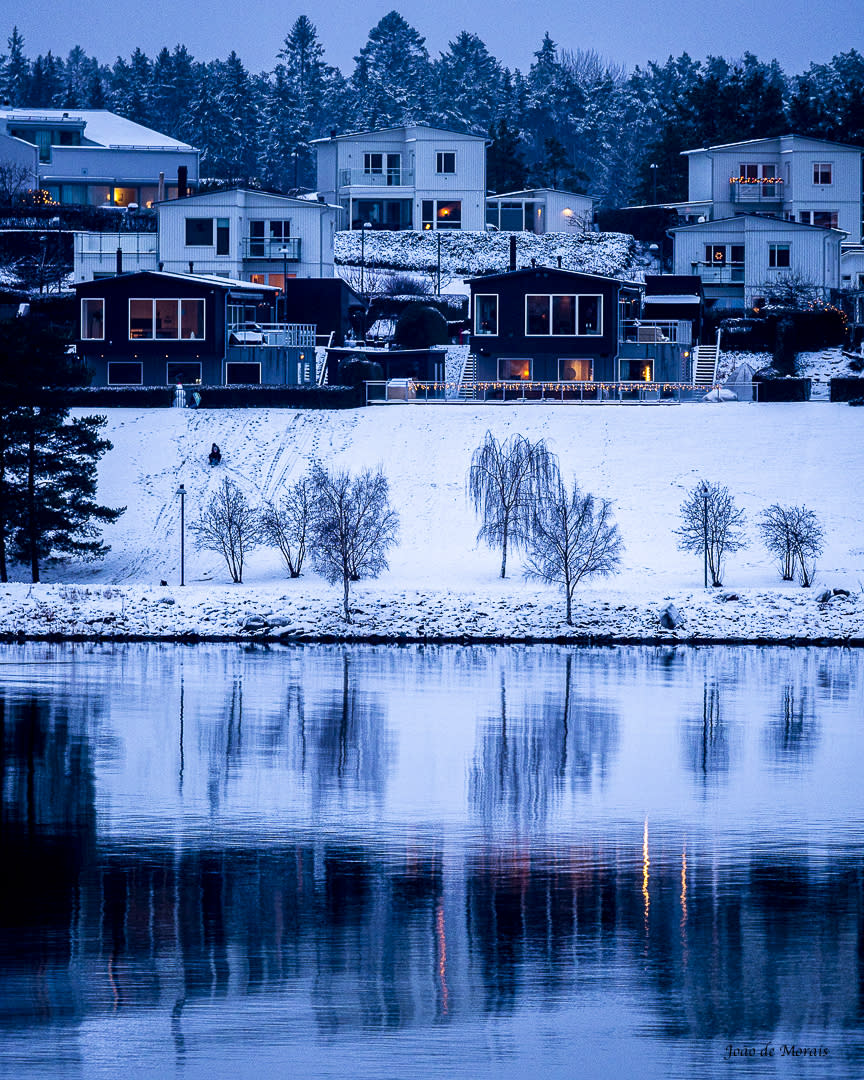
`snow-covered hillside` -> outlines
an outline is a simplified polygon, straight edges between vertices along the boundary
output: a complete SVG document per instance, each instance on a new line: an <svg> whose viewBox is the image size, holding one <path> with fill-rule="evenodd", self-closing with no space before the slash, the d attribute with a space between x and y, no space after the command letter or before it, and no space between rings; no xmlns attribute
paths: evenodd
<svg viewBox="0 0 864 1080"><path fill-rule="evenodd" d="M637 251L633 237L622 233L546 234L454 231L373 231L363 238L360 230L338 232L335 237L335 259L337 266L359 266L362 258L367 267L395 270L433 272L438 266L439 242L442 272L459 275L506 271L509 265L510 235L517 237L517 266L530 266L532 258L538 266L556 267L559 255L564 269L625 278L637 268Z"/></svg>
<svg viewBox="0 0 864 1080"><path fill-rule="evenodd" d="M100 465L100 500L128 511L105 535L113 547L103 564L74 564L45 573L46 579L78 584L75 588L10 586L0 592L0 633L25 628L39 632L237 633L245 616L257 610L285 616L290 633L343 633L337 593L307 569L299 580L287 580L276 555L267 549L251 553L243 587L229 585L224 565L214 554L196 552L187 535L187 590L159 590L158 580L179 581L179 483L185 484L187 521L192 519L226 475L239 484L254 501L275 496L315 460L342 469L383 463L391 481L393 501L401 516L401 541L383 578L354 587L360 631L492 635L497 631L549 637L564 630L557 591L524 584L517 555L507 581L499 581L499 555L475 544L477 524L465 497L465 474L473 450L489 429L502 439L515 432L548 440L568 476L576 475L585 489L611 497L627 550L620 574L579 589L576 621L579 632L650 635L665 597L674 597L689 621L681 636L846 637L864 634L864 535L861 505L864 457L861 451L861 410L830 404L635 406L396 405L341 412L270 410L200 411L166 410L109 410L107 433L115 445ZM739 602L720 603L716 592L701 594L702 561L677 551L674 530L684 494L702 477L727 484L747 513L752 545L729 559L725 585L741 593ZM773 501L805 503L823 519L828 539L815 590L782 584L752 528L756 515ZM847 587L852 597L819 606L816 597L826 587ZM206 455L213 440L223 448L223 466L210 470ZM80 586L99 586L88 600ZM111 625L99 622L105 608Z"/></svg>

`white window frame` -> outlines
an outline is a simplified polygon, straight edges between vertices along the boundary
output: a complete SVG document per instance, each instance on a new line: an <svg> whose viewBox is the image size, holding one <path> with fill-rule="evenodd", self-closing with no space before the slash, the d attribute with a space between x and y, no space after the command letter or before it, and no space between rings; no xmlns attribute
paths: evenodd
<svg viewBox="0 0 864 1080"><path fill-rule="evenodd" d="M168 379L168 367L182 364L186 368L191 369L197 366L198 370L198 376L197 380L187 381L184 385L194 386L201 384L203 376L203 367L201 361L185 361L181 359L173 359L165 362L166 380L166 385L175 385L176 380Z"/></svg>
<svg viewBox="0 0 864 1080"><path fill-rule="evenodd" d="M497 362L497 369L498 381L518 384L533 381L533 371L534 357L498 357ZM505 378L501 373L501 365L514 362L524 362L529 364L529 375L528 379L519 379Z"/></svg>
<svg viewBox="0 0 864 1080"><path fill-rule="evenodd" d="M184 217L184 247L189 248L215 248L216 242L216 228L213 217L199 217L192 215ZM210 220L211 224L211 239L209 243L201 244L189 244L186 239L187 235L186 226L186 222L192 220L199 221Z"/></svg>
<svg viewBox="0 0 864 1080"><path fill-rule="evenodd" d="M603 299L603 294L526 294L524 300L524 325L525 337L551 338L571 338L602 337L604 330L604 321L605 317ZM552 300L556 297L566 297L574 299L574 334L556 334L552 332ZM545 333L529 333L527 303L529 296L545 296L549 302L549 331ZM579 334L579 321L581 302L582 297L599 299L599 329L595 332L584 334Z"/></svg>
<svg viewBox="0 0 864 1080"><path fill-rule="evenodd" d="M436 150L436 175L456 175L456 150ZM446 156L452 156L453 160L453 169L448 169L442 167L446 162L442 161Z"/></svg>
<svg viewBox="0 0 864 1080"><path fill-rule="evenodd" d="M106 383L110 386L126 386L143 385L143 362L139 361L108 361L106 371ZM121 363L125 365L136 364L139 370L139 380L136 382L113 382L111 379L111 369L114 364L119 364Z"/></svg>
<svg viewBox="0 0 864 1080"><path fill-rule="evenodd" d="M261 380L261 370L262 366L260 362L246 361L232 361L226 360L225 364L224 381L225 385L262 385ZM228 383L228 366L241 365L247 366L253 366L258 368L258 380L257 384L234 383Z"/></svg>
<svg viewBox="0 0 864 1080"><path fill-rule="evenodd" d="M380 176L384 175L385 167L385 153L381 151L364 152L363 161L363 174L366 176ZM380 164L378 168L374 167L371 160L374 156L380 158Z"/></svg>
<svg viewBox="0 0 864 1080"><path fill-rule="evenodd" d="M130 297L128 301L127 320L127 332L129 341L147 341L199 343L206 339L206 312L207 300L202 297ZM155 315L155 305L157 301L165 301L174 302L178 305L177 316L178 336L174 338L156 338ZM182 337L182 306L183 302L194 302L203 304L203 333L201 337L189 338ZM151 306L151 335L147 337L133 337L131 333L131 302L149 302Z"/></svg>
<svg viewBox="0 0 864 1080"><path fill-rule="evenodd" d="M813 162L813 184L820 187L827 186L833 186L833 162ZM827 170L829 179L826 181L816 178L822 175L823 170Z"/></svg>
<svg viewBox="0 0 864 1080"><path fill-rule="evenodd" d="M768 268L772 270L787 270L791 269L791 243L785 242L771 242L768 246ZM788 264L782 266L777 263L777 252L784 249L788 254L789 258Z"/></svg>
<svg viewBox="0 0 864 1080"><path fill-rule="evenodd" d="M104 297L82 297L80 317L81 321L81 341L105 341L105 301ZM84 304L98 302L102 304L102 332L101 336L95 337L85 335L85 329L86 325L84 311Z"/></svg>
<svg viewBox="0 0 864 1080"><path fill-rule="evenodd" d="M499 328L499 294L475 294L474 301L474 334L478 336L489 337L497 337ZM480 329L477 324L479 306L478 301L482 299L495 297L495 322L494 331L484 331Z"/></svg>
<svg viewBox="0 0 864 1080"><path fill-rule="evenodd" d="M577 356L573 357L558 357L558 382L574 382L593 381L593 357L582 357ZM589 376L587 380L571 380L566 378L562 370L562 366L568 362L574 362L589 363Z"/></svg>

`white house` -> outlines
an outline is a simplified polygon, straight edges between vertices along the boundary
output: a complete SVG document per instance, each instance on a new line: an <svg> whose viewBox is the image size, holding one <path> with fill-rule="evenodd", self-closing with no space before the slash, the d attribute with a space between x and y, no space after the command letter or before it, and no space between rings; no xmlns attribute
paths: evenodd
<svg viewBox="0 0 864 1080"><path fill-rule="evenodd" d="M706 305L722 308L751 307L755 298L764 297L785 278L810 284L825 292L840 286L840 246L845 234L840 230L749 214L677 227L669 231L674 240L674 274L701 276Z"/></svg>
<svg viewBox="0 0 864 1080"><path fill-rule="evenodd" d="M341 228L357 229L368 223L374 228L397 230L445 229L484 230L486 189L486 141L483 137L419 125L411 125L376 131L336 135L314 141L317 155L317 186L326 201L343 207Z"/></svg>
<svg viewBox="0 0 864 1080"><path fill-rule="evenodd" d="M79 205L153 206L158 200L175 198L198 186L199 151L190 145L164 135L105 110L15 109L0 109L0 163L27 169L29 186L43 188L56 203Z"/></svg>
<svg viewBox="0 0 864 1080"><path fill-rule="evenodd" d="M285 279L333 277L333 240L339 208L311 199L299 199L240 188L231 188L158 204L158 234L126 232L76 234L74 280L80 282L116 274L119 248L123 272L163 269L167 272L208 274L281 288Z"/></svg>
<svg viewBox="0 0 864 1080"><path fill-rule="evenodd" d="M550 232L566 232L583 229L593 223L593 209L594 201L590 196L553 189L541 188L486 196L486 223L501 231L528 231L538 234Z"/></svg>

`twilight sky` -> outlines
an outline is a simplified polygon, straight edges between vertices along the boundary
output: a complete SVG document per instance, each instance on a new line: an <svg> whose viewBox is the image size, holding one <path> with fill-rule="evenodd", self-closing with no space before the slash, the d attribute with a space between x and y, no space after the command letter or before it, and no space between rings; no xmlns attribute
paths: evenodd
<svg viewBox="0 0 864 1080"><path fill-rule="evenodd" d="M696 59L711 53L735 57L748 50L765 60L777 57L788 73L800 72L812 61L826 61L839 52L864 48L864 22L861 18L861 0L783 0L779 5L749 0L603 0L591 8L563 0L537 0L519 5L459 0L377 0L361 4L339 2L318 7L307 3L275 3L271 0L197 0L192 4L168 0L116 0L89 4L80 0L27 0L26 4L2 0L0 30L3 47L14 23L20 28L29 57L51 50L64 56L75 43L107 63L119 54L127 57L137 44L152 57L163 44L184 43L198 60L226 56L233 47L252 72L272 68L280 44L295 17L306 13L317 26L328 60L350 75L354 57L379 19L394 7L423 35L433 58L463 29L477 33L504 64L526 70L547 29L561 48L594 48L606 58L630 67L687 50Z"/></svg>

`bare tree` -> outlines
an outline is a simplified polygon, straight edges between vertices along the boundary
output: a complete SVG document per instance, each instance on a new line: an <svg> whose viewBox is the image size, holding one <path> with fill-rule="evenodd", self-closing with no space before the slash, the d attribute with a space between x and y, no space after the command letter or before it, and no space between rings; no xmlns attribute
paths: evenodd
<svg viewBox="0 0 864 1080"><path fill-rule="evenodd" d="M597 499L590 493L583 494L575 481L571 493L558 478L555 488L544 496L533 509L526 545L526 577L552 584L560 584L565 594L567 624L572 626L572 600L576 587L586 577L607 576L615 571L623 552L623 542L612 516L611 503L605 499Z"/></svg>
<svg viewBox="0 0 864 1080"><path fill-rule="evenodd" d="M260 519L262 542L278 548L285 566L291 578L299 578L305 556L313 502L314 486L311 475L306 475L294 484L280 500L268 502L262 507Z"/></svg>
<svg viewBox="0 0 864 1080"><path fill-rule="evenodd" d="M198 549L215 551L224 557L234 583L241 583L246 554L260 543L261 535L260 515L258 510L249 504L245 496L238 486L226 478L211 498L199 517L190 527Z"/></svg>
<svg viewBox="0 0 864 1080"><path fill-rule="evenodd" d="M508 548L522 546L528 535L533 510L559 483L557 459L543 440L533 443L519 433L501 443L487 430L483 443L474 451L468 475L468 494L475 511L483 520L476 539L502 551L501 578L505 578Z"/></svg>
<svg viewBox="0 0 864 1080"><path fill-rule="evenodd" d="M388 481L380 466L374 470L368 469L353 477L348 471L329 472L318 466L313 474L314 495L310 531L310 547L313 566L332 584L341 583L343 587L343 608L346 621L351 622L349 599L350 583L364 577L375 578L388 567L387 552L397 541L399 517L390 505Z"/></svg>
<svg viewBox="0 0 864 1080"><path fill-rule="evenodd" d="M13 205L18 197L35 184L35 176L30 168L10 162L1 162L0 167L0 207L9 207Z"/></svg>
<svg viewBox="0 0 864 1080"><path fill-rule="evenodd" d="M763 543L771 555L775 558L784 580L791 581L797 576L802 587L809 587L814 581L816 561L823 551L824 541L824 531L815 513L804 506L782 506L775 504L764 511L759 521L758 526Z"/></svg>
<svg viewBox="0 0 864 1080"><path fill-rule="evenodd" d="M691 490L681 508L681 526L676 532L679 537L678 548L701 556L707 549L707 562L713 586L721 586L725 556L746 546L743 530L745 519L744 511L736 506L733 498L726 487L715 483L699 484Z"/></svg>

